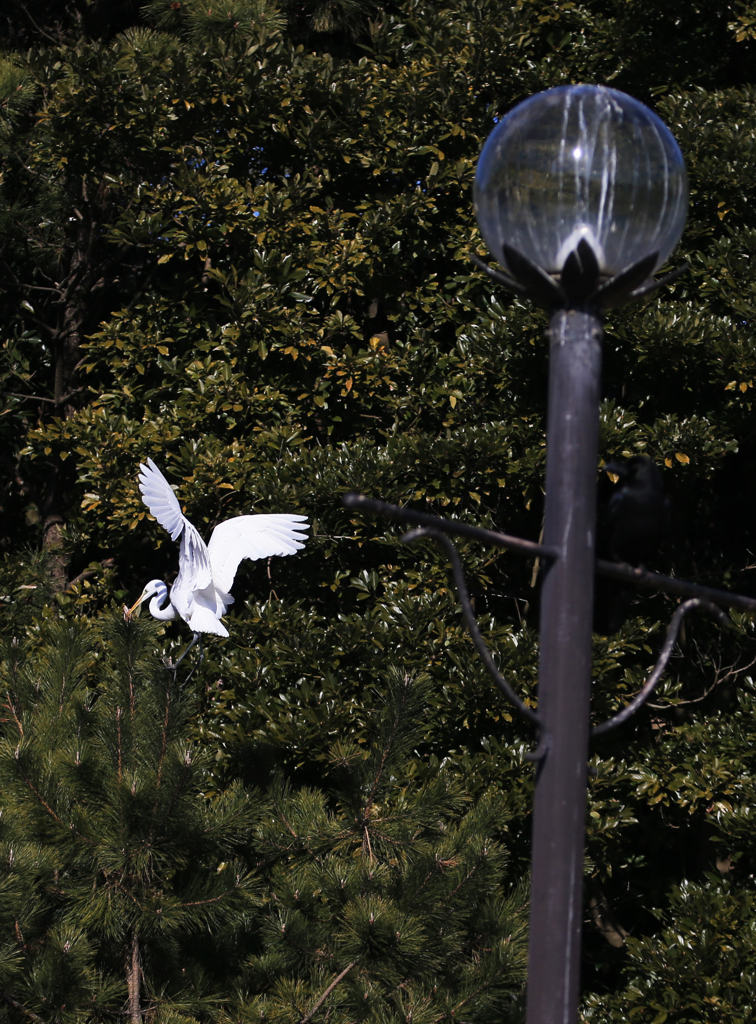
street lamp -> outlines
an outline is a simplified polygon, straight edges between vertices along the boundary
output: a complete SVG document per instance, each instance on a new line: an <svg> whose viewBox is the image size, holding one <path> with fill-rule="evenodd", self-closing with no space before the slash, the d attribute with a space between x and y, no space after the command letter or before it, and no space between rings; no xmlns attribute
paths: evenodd
<svg viewBox="0 0 756 1024"><path fill-rule="evenodd" d="M541 603L538 708L540 738L534 809L527 1024L572 1024L577 1014L582 920L583 857L588 759L595 545L595 501L598 458L602 307L618 305L656 285L649 278L676 246L685 222L688 184L683 159L675 139L657 116L630 96L602 87L579 85L551 89L520 104L497 125L483 149L475 180L476 213L483 236L506 272L496 279L551 309L544 545L557 552L544 571Z"/></svg>
<svg viewBox="0 0 756 1024"><path fill-rule="evenodd" d="M507 286L551 307L587 302L599 309L626 301L671 254L682 232L686 216L688 192L684 160L675 139L660 119L640 102L615 90L594 86L578 85L554 88L522 102L501 121L488 138L478 164L475 182L475 207L480 229L492 253L506 270Z"/></svg>
<svg viewBox="0 0 756 1024"><path fill-rule="evenodd" d="M622 723L643 704L661 678L686 611L702 607L726 623L722 606L756 611L755 600L595 558L595 502L598 455L602 311L639 297L678 277L685 267L657 281L651 275L667 260L683 231L687 202L687 179L681 150L663 122L641 103L613 89L579 84L551 89L519 104L495 127L480 156L475 183L475 209L483 236L503 269L499 271L472 257L493 280L547 308L551 313L544 538L541 544L348 494L344 503L421 526L403 538L433 537L449 551L465 619L486 668L519 713L538 728L538 743L530 758L536 762L528 980L527 1024L576 1024L579 991L584 841L589 739ZM459 557L449 536L473 537L543 559L537 710L525 705L498 672L475 623ZM654 671L630 705L591 732L589 721L594 572L687 598L676 610Z"/></svg>
<svg viewBox="0 0 756 1024"><path fill-rule="evenodd" d="M671 133L655 114L629 96L606 88L580 85L555 88L521 103L500 122L487 141L478 164L475 186L475 209L483 236L497 259L506 266L505 245L517 250L550 274L560 274L567 258L583 238L592 246L602 276L614 276L655 252L655 268L663 263L675 247L684 226L687 204L687 184L683 156Z"/></svg>

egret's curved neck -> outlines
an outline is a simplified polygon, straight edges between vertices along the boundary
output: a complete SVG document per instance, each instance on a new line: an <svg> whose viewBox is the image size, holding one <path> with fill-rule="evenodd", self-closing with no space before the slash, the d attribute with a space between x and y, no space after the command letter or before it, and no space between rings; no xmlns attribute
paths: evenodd
<svg viewBox="0 0 756 1024"><path fill-rule="evenodd" d="M149 608L151 615L158 620L168 621L176 618L177 614L176 610L171 603L168 596L168 588L163 584L162 589L158 591L157 595L150 601ZM160 603L164 598L168 603L161 608Z"/></svg>

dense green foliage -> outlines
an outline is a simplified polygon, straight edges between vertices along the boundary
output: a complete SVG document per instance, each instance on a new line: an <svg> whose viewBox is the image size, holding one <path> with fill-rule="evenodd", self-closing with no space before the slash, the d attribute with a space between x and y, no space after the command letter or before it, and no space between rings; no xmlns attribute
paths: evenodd
<svg viewBox="0 0 756 1024"><path fill-rule="evenodd" d="M214 800L239 781L311 801L313 829L348 798L332 779L334 744L366 745L388 679L420 673L429 679L411 756L396 778L397 802L437 787L442 762L450 831L460 837L469 826L458 800L495 800L509 867L495 866L500 895L526 874L532 776L522 756L532 739L492 691L461 625L444 558L428 542L404 548L395 527L344 511L340 497L352 489L537 538L541 529L546 369L545 314L491 288L467 257L485 254L470 206L475 160L495 118L534 91L574 80L611 84L651 104L675 131L692 181L690 219L678 253L692 271L666 294L609 315L606 328L601 454L606 459L646 452L664 467L674 524L657 569L751 593L756 454L753 268L756 9L752 5L552 0L302 4L245 0L153 2L105 17L105 4L70 1L71 19L42 35L15 21L0 66L2 380L3 588L7 630L36 636L34 622L53 613L69 626L95 619L109 602L134 598L148 577L175 572L176 548L144 511L136 486L136 464L151 455L174 483L190 517L206 533L221 519L250 510L301 512L313 521L312 538L301 554L240 572L229 641L214 641L191 686L202 694L193 736L215 760L202 790ZM630 727L596 747L590 796L585 1018L684 1023L751 1021L754 906L753 628L744 618L725 634L692 617L661 694ZM513 555L466 546L464 555L475 603L502 669L527 699L535 698L537 639L531 620L533 566ZM661 641L673 604L643 595L622 632L595 641L595 716L603 719L637 690ZM316 999L319 966L290 959L269 936L280 1020ZM325 908L301 910L327 950L341 948ZM390 870L363 899L398 899ZM156 633L165 652L186 641L180 625ZM262 968L250 964L249 998L256 1014ZM458 943L460 992L471 935ZM292 878L279 863L274 883L288 893ZM348 1013L349 974L334 992ZM25 545L44 548L41 566Z"/></svg>
<svg viewBox="0 0 756 1024"><path fill-rule="evenodd" d="M362 742L339 740L329 750L330 793L277 781L265 799L236 782L208 800L212 748L192 741L198 697L154 656L156 626L145 618L124 622L106 613L97 630L50 615L24 644L14 637L3 650L4 737L0 749L3 814L0 834L1 1020L13 1020L30 1011L54 1022L115 1019L172 1021L309 1019L323 1006L332 1020L381 1022L398 1013L415 1019L454 1020L462 1009L482 1021L516 1020L525 962L526 885L505 894L505 852L496 838L507 822L502 799L494 793L470 803L458 781L444 771L421 784L413 748L429 682L421 676L395 675L374 688L376 706Z"/></svg>

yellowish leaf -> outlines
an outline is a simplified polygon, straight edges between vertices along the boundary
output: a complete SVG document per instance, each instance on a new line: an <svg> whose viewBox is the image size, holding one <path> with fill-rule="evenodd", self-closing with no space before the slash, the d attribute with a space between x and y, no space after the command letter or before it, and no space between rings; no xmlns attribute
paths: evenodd
<svg viewBox="0 0 756 1024"><path fill-rule="evenodd" d="M689 464L690 460L688 456L682 453L677 452L679 453L675 453L675 457L677 461L683 464Z"/></svg>

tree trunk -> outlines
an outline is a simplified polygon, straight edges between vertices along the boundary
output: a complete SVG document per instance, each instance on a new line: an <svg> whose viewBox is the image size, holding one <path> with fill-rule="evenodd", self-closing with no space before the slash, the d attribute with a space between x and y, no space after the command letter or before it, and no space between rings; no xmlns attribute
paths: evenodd
<svg viewBox="0 0 756 1024"><path fill-rule="evenodd" d="M87 302L87 293L91 283L87 255L90 240L87 226L80 221L77 225L69 262L68 272L61 286L63 290L63 304L58 314L58 322L55 340L54 388L53 393L56 416L66 419L73 414L75 407L71 400L80 353L81 327ZM42 504L43 524L43 546L50 556L51 576L56 593L64 591L68 584L68 558L63 545L63 528L65 524L66 484L70 474L60 459L56 458L50 464L50 475Z"/></svg>
<svg viewBox="0 0 756 1024"><path fill-rule="evenodd" d="M141 971L138 934L135 930L132 935L131 949L127 964L128 1008L128 1013L130 1024L141 1024L142 1019L141 1006Z"/></svg>
<svg viewBox="0 0 756 1024"><path fill-rule="evenodd" d="M52 512L44 517L43 524L43 547L49 554L50 575L55 593L61 593L66 589L68 582L68 558L63 547L62 538L63 527L65 522L61 514L57 512Z"/></svg>

